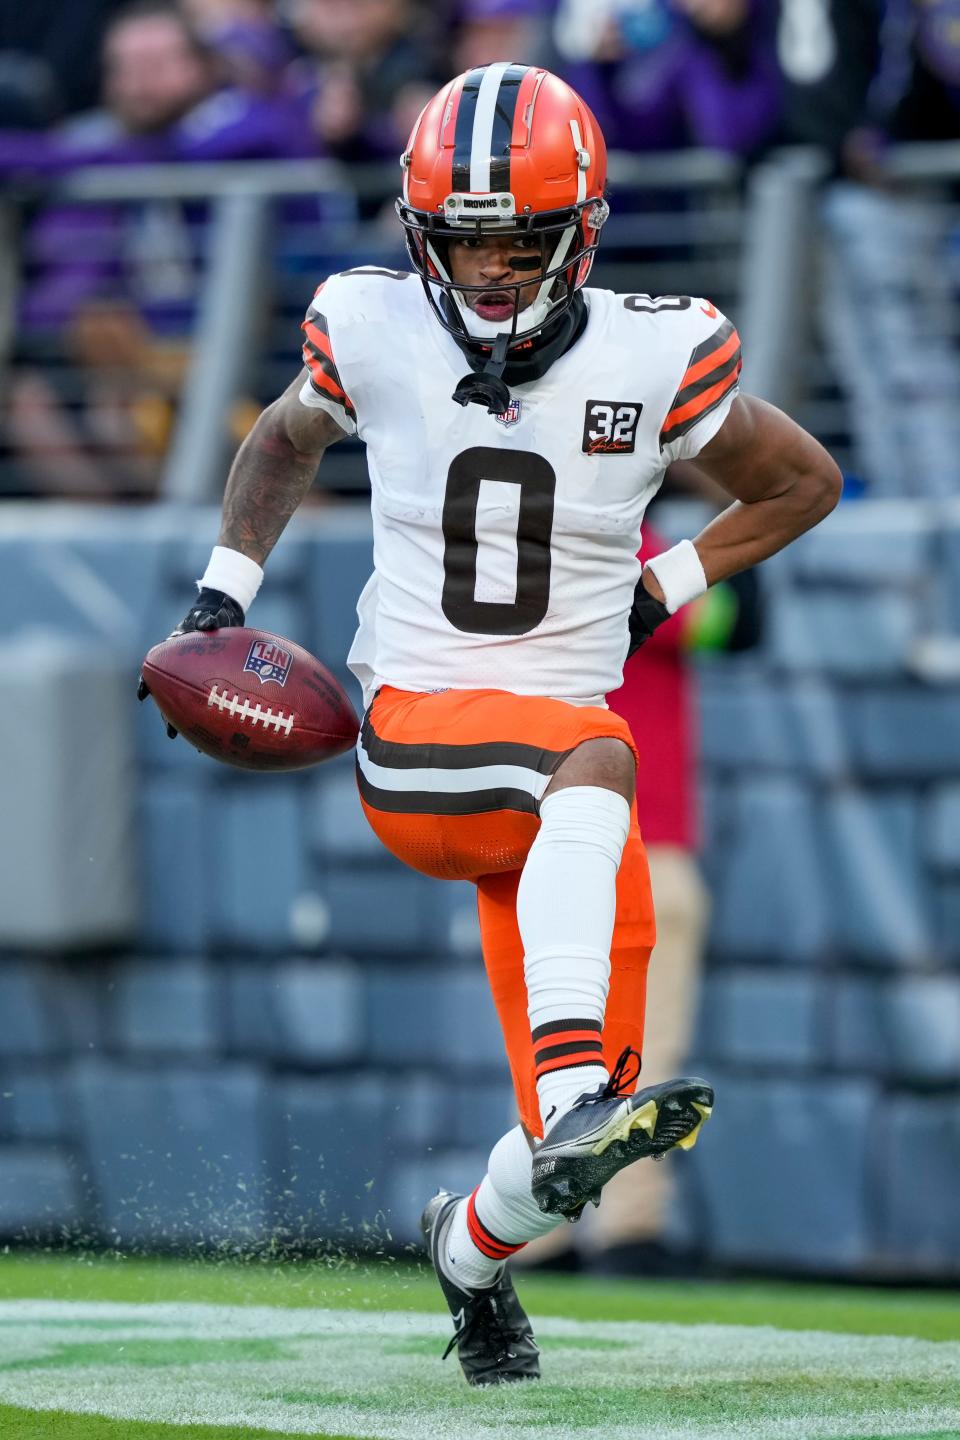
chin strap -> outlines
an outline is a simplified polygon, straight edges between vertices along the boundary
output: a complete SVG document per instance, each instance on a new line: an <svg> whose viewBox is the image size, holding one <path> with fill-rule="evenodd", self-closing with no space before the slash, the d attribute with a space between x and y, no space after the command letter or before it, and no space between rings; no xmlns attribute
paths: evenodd
<svg viewBox="0 0 960 1440"><path fill-rule="evenodd" d="M502 378L506 364L511 335L503 331L495 339L490 356L480 373L471 372L459 381L452 396L455 402L463 406L472 403L484 405L490 414L502 414L511 404L510 390Z"/></svg>

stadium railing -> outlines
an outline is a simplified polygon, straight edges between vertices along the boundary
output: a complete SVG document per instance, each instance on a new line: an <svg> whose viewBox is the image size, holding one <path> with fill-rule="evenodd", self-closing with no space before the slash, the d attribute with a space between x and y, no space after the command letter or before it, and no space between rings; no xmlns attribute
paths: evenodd
<svg viewBox="0 0 960 1440"><path fill-rule="evenodd" d="M745 387L790 410L831 448L848 474L861 478L873 466L876 493L891 494L884 428L885 388L896 382L896 361L884 356L905 330L920 367L933 376L925 391L939 391L960 326L953 297L957 269L952 191L960 177L960 145L948 143L898 147L885 160L890 191L843 198L816 150L782 150L748 173L736 158L712 152L611 156L610 187L613 211L596 266L595 283L656 293L704 293L733 315L745 339ZM17 289L51 258L30 253L32 226L21 222L24 210L72 205L96 216L97 206L142 208L164 203L203 217L191 228L193 284L184 321L185 368L155 495L198 504L217 495L231 445L255 411L288 384L296 362L299 323L315 284L332 270L366 262L404 264L402 245L389 205L397 187L394 166L345 167L325 161L83 168L45 188L6 196L0 211L3 269L0 275L0 354L10 356L15 330ZM901 304L889 304L888 338L881 332L868 366L851 360L870 335L860 330L857 285L882 275L884 259L869 232L906 225L900 263ZM334 493L363 492L366 481L358 442L328 456L324 479ZM80 404L82 387L61 341L53 337L47 360L61 378L69 405ZM108 251L116 236L95 231L77 241L81 264L90 243L108 247L103 262L124 263ZM932 423L924 410L921 436L947 428L938 411ZM932 327L940 327L932 360L922 346ZM887 207L871 227L870 204ZM926 469L942 468L935 447ZM929 232L917 243L920 222Z"/></svg>
<svg viewBox="0 0 960 1440"><path fill-rule="evenodd" d="M796 149L776 153L750 176L740 325L745 338L745 388L783 406L831 449L852 485L876 498L949 498L957 492L956 457L960 450L960 333L957 188L960 183L960 143L946 142L894 147L887 153L875 184L859 184L834 176L826 157L814 150Z"/></svg>
<svg viewBox="0 0 960 1440"><path fill-rule="evenodd" d="M328 161L81 169L42 192L44 205L76 206L94 214L98 205L134 209L160 203L204 209L202 223L194 227L193 282L185 324L189 350L172 436L162 468L157 498L200 503L218 494L231 442L229 419L233 405L247 398L252 408L278 394L294 374L299 350L299 324L316 284L333 270L367 262L404 264L401 240L389 206L396 191L395 167L378 165L345 169ZM736 314L742 291L739 255L743 230L742 167L735 159L710 152L692 151L670 156L612 156L611 175L614 209L596 272L596 283L654 293L705 293ZM345 446L330 456L324 479L336 492L364 491L365 479L358 445ZM5 285L8 345L12 340L17 276L8 272ZM76 371L61 348L49 358L69 380L71 400L77 395ZM19 201L8 197L0 224L13 225ZM109 253L110 232L100 239L109 248L104 262L122 265L123 257ZM29 281L32 262L27 245L22 251Z"/></svg>

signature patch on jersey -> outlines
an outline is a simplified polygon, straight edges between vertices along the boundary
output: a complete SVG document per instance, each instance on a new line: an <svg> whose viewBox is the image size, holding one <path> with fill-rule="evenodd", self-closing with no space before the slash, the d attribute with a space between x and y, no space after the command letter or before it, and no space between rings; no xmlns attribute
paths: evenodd
<svg viewBox="0 0 960 1440"><path fill-rule="evenodd" d="M582 449L585 455L633 454L635 449L637 426L644 406L639 402L603 401L587 400L586 405Z"/></svg>
<svg viewBox="0 0 960 1440"><path fill-rule="evenodd" d="M262 683L274 682L282 686L286 683L293 661L292 655L278 646L264 641L254 641L251 647L243 668L245 672L253 672Z"/></svg>
<svg viewBox="0 0 960 1440"><path fill-rule="evenodd" d="M494 418L500 423L506 427L516 424L521 419L521 411L522 401L519 399L512 399L510 404L503 412L496 414Z"/></svg>

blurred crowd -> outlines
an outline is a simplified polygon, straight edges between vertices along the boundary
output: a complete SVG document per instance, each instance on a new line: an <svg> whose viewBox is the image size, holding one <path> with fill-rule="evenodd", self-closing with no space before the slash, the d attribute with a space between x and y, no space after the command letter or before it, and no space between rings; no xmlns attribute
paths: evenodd
<svg viewBox="0 0 960 1440"><path fill-rule="evenodd" d="M195 295L196 229L203 224L204 208L155 202L134 206L51 203L42 185L78 166L326 157L350 165L397 159L422 103L454 72L502 58L544 63L570 80L596 111L612 148L636 153L708 146L753 161L780 143L814 143L830 153L835 175L869 187L881 174L884 147L895 141L951 138L960 133L960 3L956 0L432 0L70 0L32 0L31 6L0 0L0 178L29 197L21 240L26 278L16 305L17 375L7 398L6 443L21 457L20 482L28 493L150 493L169 435ZM82 377L59 382L37 366L51 347L68 355ZM122 483L103 458L126 453Z"/></svg>
<svg viewBox="0 0 960 1440"><path fill-rule="evenodd" d="M841 164L862 167L883 140L954 137L960 96L960 9L955 0L432 0L81 0L36 0L29 6L0 3L0 167L4 173L54 171L85 163L330 156L351 162L397 156L425 99L453 73L503 57L545 64L565 75L592 105L613 148L635 151L708 145L749 157L778 141L812 141L830 148Z"/></svg>
<svg viewBox="0 0 960 1440"><path fill-rule="evenodd" d="M840 153L857 131L873 130L873 140L955 136L960 95L960 9L954 0L433 0L71 0L35 0L29 8L6 0L0 7L0 122L3 170L50 169L98 161L331 155L350 161L396 156L424 99L452 73L504 57L544 63L564 74L593 106L613 147L634 151L704 144L750 156L775 140L814 140Z"/></svg>

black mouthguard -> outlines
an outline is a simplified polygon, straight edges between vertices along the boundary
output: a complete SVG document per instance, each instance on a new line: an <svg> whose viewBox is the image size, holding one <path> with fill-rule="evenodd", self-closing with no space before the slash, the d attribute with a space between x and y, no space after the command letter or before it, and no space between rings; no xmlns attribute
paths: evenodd
<svg viewBox="0 0 960 1440"><path fill-rule="evenodd" d="M452 396L455 402L463 406L472 403L484 405L490 414L501 414L509 407L511 400L509 388L502 378L511 336L507 333L502 333L497 336L490 356L481 372L468 374L459 381Z"/></svg>
<svg viewBox="0 0 960 1440"><path fill-rule="evenodd" d="M465 406L470 403L476 403L484 405L490 414L502 414L509 406L511 402L510 392L505 382L497 376L486 372L479 374L469 373L458 382L452 397L459 404Z"/></svg>

